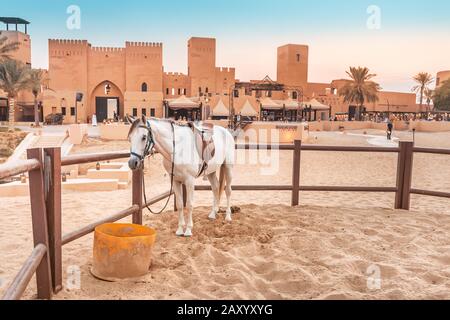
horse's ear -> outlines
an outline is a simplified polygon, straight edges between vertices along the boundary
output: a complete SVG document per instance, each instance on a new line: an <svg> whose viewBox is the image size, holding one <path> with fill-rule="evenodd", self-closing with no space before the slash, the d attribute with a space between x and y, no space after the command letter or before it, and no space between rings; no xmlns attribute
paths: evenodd
<svg viewBox="0 0 450 320"><path fill-rule="evenodd" d="M126 116L127 121L131 124L135 122L136 119L128 114Z"/></svg>
<svg viewBox="0 0 450 320"><path fill-rule="evenodd" d="M139 126L140 120L141 119L136 119L132 117L128 117L128 121L132 124L131 125L127 138L128 136L128 140L129 139L132 132Z"/></svg>
<svg viewBox="0 0 450 320"><path fill-rule="evenodd" d="M143 124L146 125L147 121L146 118L147 117L143 114L141 118Z"/></svg>

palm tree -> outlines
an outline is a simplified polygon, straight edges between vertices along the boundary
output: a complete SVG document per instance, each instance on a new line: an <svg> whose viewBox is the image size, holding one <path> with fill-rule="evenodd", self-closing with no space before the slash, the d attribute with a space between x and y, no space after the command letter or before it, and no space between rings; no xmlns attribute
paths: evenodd
<svg viewBox="0 0 450 320"><path fill-rule="evenodd" d="M34 110L35 126L39 128L39 113L38 98L39 94L43 92L43 87L46 87L48 84L48 79L45 72L43 70L39 69L31 69L30 72L28 82L28 87L31 91L34 97Z"/></svg>
<svg viewBox="0 0 450 320"><path fill-rule="evenodd" d="M10 53L13 51L17 50L18 48L19 43L17 42L13 42L7 43L8 39L6 36L1 36L1 31L0 33L0 60L10 59L11 58Z"/></svg>
<svg viewBox="0 0 450 320"><path fill-rule="evenodd" d="M412 88L412 91L420 95L420 109L422 110L424 95L425 95L425 91L429 89L429 86L434 80L432 75L426 72L421 72L419 73L413 77L413 80L418 84Z"/></svg>
<svg viewBox="0 0 450 320"><path fill-rule="evenodd" d="M430 89L431 88L426 88L424 92L424 95L426 99L427 107L427 112L431 111L430 105L434 98L434 94L435 94L434 90Z"/></svg>
<svg viewBox="0 0 450 320"><path fill-rule="evenodd" d="M379 84L370 80L376 76L375 74L370 74L369 68L363 67L350 67L349 71L346 71L347 75L351 78L345 85L338 90L338 94L344 97L344 102L351 103L356 103L358 107L357 112L356 119L360 120L364 104L367 102L374 102L378 101L378 92L381 88Z"/></svg>
<svg viewBox="0 0 450 320"><path fill-rule="evenodd" d="M9 130L13 131L14 127L15 103L15 99L19 91L29 88L29 74L30 70L29 67L18 61L10 59L0 62L0 87L7 95L9 102Z"/></svg>

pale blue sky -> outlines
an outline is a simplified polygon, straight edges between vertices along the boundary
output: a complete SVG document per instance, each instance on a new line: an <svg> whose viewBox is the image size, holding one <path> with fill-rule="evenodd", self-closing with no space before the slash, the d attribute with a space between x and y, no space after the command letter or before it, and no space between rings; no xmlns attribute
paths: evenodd
<svg viewBox="0 0 450 320"><path fill-rule="evenodd" d="M123 46L125 41L164 42L164 65L166 71L187 72L187 39L192 36L205 36L217 38L217 62L219 66L233 66L237 68L237 77L243 80L262 78L267 74L276 79L276 47L286 43L308 44L310 48L310 63L309 80L326 82L345 76L345 70L351 65L365 65L379 75L377 79L385 89L408 91L411 86L411 76L420 71L436 72L450 67L450 0L417 1L413 0L324 0L320 1L288 0L233 0L223 1L201 0L181 1L107 0L0 0L0 15L21 17L30 21L29 32L32 37L32 62L35 67L48 67L48 38L85 39L97 46ZM70 30L65 26L68 15L65 11L69 5L78 5L81 10L81 30ZM381 10L381 30L369 30L366 23L369 16L366 11L369 5L377 5Z"/></svg>

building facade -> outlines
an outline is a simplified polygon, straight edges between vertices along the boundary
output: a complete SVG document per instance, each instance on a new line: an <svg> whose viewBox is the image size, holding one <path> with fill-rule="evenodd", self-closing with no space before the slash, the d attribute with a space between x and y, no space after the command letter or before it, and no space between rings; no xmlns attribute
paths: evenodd
<svg viewBox="0 0 450 320"><path fill-rule="evenodd" d="M18 43L18 49L9 53L10 57L23 63L31 68L31 38L27 32L27 26L29 22L25 20L17 18L0 18L0 22L6 23L7 30L0 30L0 37L6 37L6 43ZM30 91L21 91L16 98L15 117L15 121L34 121L34 98ZM9 109L7 97L5 93L0 90L0 121L8 121L9 115L8 109ZM10 31L9 24L16 25L15 29L11 30ZM20 27L25 30L20 31Z"/></svg>
<svg viewBox="0 0 450 320"><path fill-rule="evenodd" d="M45 90L40 99L43 105L42 116L54 113L63 113L65 123L84 122L91 122L94 114L100 122L107 119L122 118L126 115L185 118L207 118L214 115L214 109L220 105L221 118L225 116L224 110L233 106L234 114L238 114L244 109L246 114L256 114L255 118L263 118L262 111L268 109L271 116L281 109L290 109L289 118L293 119L294 104L303 107L313 100L330 107L329 115L344 114L351 114L354 107L344 102L337 92L348 81L343 79L334 80L329 83L313 83L308 81L309 65L309 46L299 44L288 44L277 48L277 77L275 82L284 86L285 90L259 93L247 92L242 86L240 90L236 90L236 68L216 66L216 39L210 38L193 37L187 41L188 73L164 72L163 51L163 43L150 42L126 42L124 46L119 48L105 47L94 47L86 40L72 40L52 39L48 40L49 56L49 90ZM416 95L412 93L391 92L383 91L379 93L379 101L365 106L368 112L422 112L416 102ZM16 41L20 43L19 49L13 53L13 58L31 66L31 38L26 32L6 30L2 34L8 37L9 41ZM22 92L18 98L18 107L16 111L16 121L33 121L33 96L28 92ZM5 95L0 92L0 120L7 120L7 103ZM450 70L437 74L437 85L450 78Z"/></svg>

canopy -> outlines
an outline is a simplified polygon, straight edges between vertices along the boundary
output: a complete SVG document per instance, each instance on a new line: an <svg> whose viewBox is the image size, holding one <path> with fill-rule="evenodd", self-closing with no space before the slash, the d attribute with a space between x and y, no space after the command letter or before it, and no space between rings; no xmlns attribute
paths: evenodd
<svg viewBox="0 0 450 320"><path fill-rule="evenodd" d="M221 116L219 117L229 116L229 111L221 99L220 98L217 104L212 111L212 116Z"/></svg>
<svg viewBox="0 0 450 320"><path fill-rule="evenodd" d="M199 108L199 103L195 102L183 95L183 96L180 97L176 99L168 100L168 104L171 109L188 109Z"/></svg>
<svg viewBox="0 0 450 320"><path fill-rule="evenodd" d="M285 100L275 100L275 102L279 104L282 108L284 106L286 110L296 110L300 107L300 103L299 102L292 99L289 99Z"/></svg>
<svg viewBox="0 0 450 320"><path fill-rule="evenodd" d="M265 98L261 100L261 104L263 109L282 109L283 106L279 104L270 98L268 97Z"/></svg>
<svg viewBox="0 0 450 320"><path fill-rule="evenodd" d="M330 110L330 107L321 103L318 100L314 99L313 99L308 102L304 103L303 102L303 107L307 108L311 107L312 110Z"/></svg>
<svg viewBox="0 0 450 320"><path fill-rule="evenodd" d="M248 100L247 99L240 112L241 117L242 116L249 117L254 117L258 116L258 114L252 106Z"/></svg>

